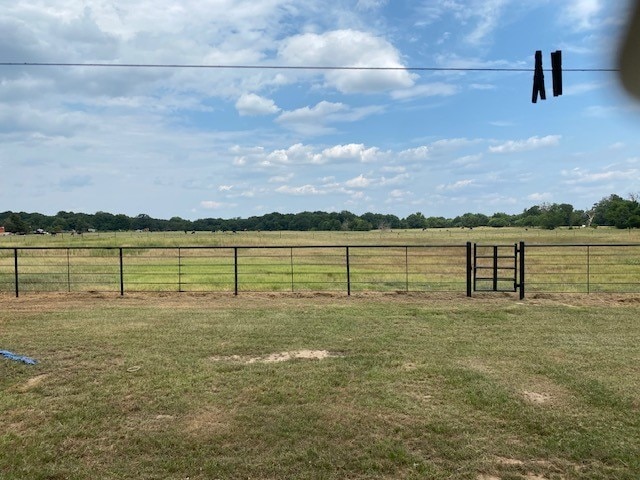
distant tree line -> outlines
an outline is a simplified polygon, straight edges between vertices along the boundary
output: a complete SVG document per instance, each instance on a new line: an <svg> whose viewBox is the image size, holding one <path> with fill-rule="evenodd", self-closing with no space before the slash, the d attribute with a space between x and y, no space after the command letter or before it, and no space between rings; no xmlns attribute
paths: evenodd
<svg viewBox="0 0 640 480"><path fill-rule="evenodd" d="M191 221L176 216L169 219L155 219L145 213L132 217L122 214L113 214L101 211L94 214L78 213L61 211L52 216L36 213L14 212L9 211L0 213L0 226L4 226L6 232L19 233L29 233L38 230L56 233L67 231L85 232L90 231L119 231L140 230L147 231L328 231L368 231L374 229L457 228L471 228L483 226L498 227L514 226L552 229L562 226L612 226L618 228L640 228L640 204L638 195L631 195L626 199L614 194L600 200L589 210L577 210L570 204L547 203L526 209L520 214L495 213L490 216L477 213L466 213L452 219L431 216L426 218L420 211L401 218L394 215L368 212L359 216L348 211L335 212L307 211L294 214L283 214L275 212L247 218L206 218Z"/></svg>

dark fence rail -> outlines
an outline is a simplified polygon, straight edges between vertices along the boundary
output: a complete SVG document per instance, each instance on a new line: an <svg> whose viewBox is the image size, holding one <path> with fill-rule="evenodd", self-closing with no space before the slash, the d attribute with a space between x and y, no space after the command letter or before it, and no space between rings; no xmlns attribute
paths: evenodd
<svg viewBox="0 0 640 480"><path fill-rule="evenodd" d="M0 293L61 292L226 292L237 294L244 292L387 292L458 292L470 295L475 291L519 289L522 297L526 286L527 293L640 293L640 244L565 245L533 244L495 247L467 245L246 246L212 247L30 247L0 248Z"/></svg>

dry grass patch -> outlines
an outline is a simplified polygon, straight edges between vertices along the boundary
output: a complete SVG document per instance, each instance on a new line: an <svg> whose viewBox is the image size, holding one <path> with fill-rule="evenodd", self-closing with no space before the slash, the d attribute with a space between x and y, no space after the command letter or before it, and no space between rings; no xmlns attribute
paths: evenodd
<svg viewBox="0 0 640 480"><path fill-rule="evenodd" d="M28 392L28 391L41 385L45 379L49 376L49 374L43 373L30 378L20 385L13 387L15 391L22 393Z"/></svg>

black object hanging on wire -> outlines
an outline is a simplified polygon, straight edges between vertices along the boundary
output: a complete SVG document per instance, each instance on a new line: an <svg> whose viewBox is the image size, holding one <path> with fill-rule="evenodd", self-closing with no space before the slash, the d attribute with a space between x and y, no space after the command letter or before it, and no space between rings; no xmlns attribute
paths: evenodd
<svg viewBox="0 0 640 480"><path fill-rule="evenodd" d="M539 93L541 100L546 100L546 93L544 81L544 74L542 64L542 52L539 50L535 52L535 68L534 73L533 84L532 103L537 103L538 95Z"/></svg>
<svg viewBox="0 0 640 480"><path fill-rule="evenodd" d="M542 52L539 50L535 52L535 66L533 84L532 102L537 104L538 94L542 100L546 100L546 92L544 80L544 72L542 64ZM551 53L552 76L553 86L553 94L555 97L562 95L563 91L562 76L562 52L557 50Z"/></svg>
<svg viewBox="0 0 640 480"><path fill-rule="evenodd" d="M553 86L553 93L554 97L562 95L562 52L559 50L551 53L552 74Z"/></svg>

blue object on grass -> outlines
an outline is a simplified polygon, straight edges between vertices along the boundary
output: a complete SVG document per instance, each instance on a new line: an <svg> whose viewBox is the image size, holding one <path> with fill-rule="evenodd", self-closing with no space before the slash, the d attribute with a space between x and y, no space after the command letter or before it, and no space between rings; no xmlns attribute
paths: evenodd
<svg viewBox="0 0 640 480"><path fill-rule="evenodd" d="M0 355L4 356L4 357L14 361L22 362L26 364L34 365L38 363L37 362L36 360L29 357L18 355L6 350L0 350Z"/></svg>

